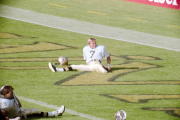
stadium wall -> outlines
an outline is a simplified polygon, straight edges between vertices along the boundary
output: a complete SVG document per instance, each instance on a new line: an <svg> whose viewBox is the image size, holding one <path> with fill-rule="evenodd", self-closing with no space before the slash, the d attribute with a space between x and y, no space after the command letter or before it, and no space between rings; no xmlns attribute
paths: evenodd
<svg viewBox="0 0 180 120"><path fill-rule="evenodd" d="M177 9L180 10L180 0L126 0L124 1L129 1L134 2L146 4L156 6L169 8L173 9Z"/></svg>

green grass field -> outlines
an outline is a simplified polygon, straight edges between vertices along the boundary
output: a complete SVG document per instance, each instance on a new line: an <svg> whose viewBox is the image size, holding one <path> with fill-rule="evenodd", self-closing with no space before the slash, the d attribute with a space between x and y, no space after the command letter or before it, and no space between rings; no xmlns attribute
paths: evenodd
<svg viewBox="0 0 180 120"><path fill-rule="evenodd" d="M16 96L19 96L24 109L29 108L38 108L43 111L52 111L56 109L48 106L53 105L60 107L63 103L67 109L62 117L42 118L28 118L28 120L59 120L77 120L96 119L102 118L108 120L113 120L115 113L119 110L125 110L127 114L127 120L179 120L180 116L180 55L179 51L168 50L164 49L111 39L83 34L62 30L3 17L0 17L0 86L7 84L12 85L15 89ZM162 36L176 38L180 39L180 11L171 9L129 2L121 0L60 0L62 1L54 0L1 0L0 4L31 11L82 21L130 30L137 31ZM59 56L66 56L69 60L69 65L74 64L84 64L82 50L86 44L89 37L97 37L97 44L106 46L107 50L111 56L112 60L111 65L111 70L108 74L103 74L92 72L86 72L72 71L74 72L53 73L48 67L48 62L56 63ZM41 102L33 103L30 101L22 99L21 97ZM106 59L101 63L106 67ZM80 113L78 115L70 111L72 110ZM48 105L43 105L42 105L45 101Z"/></svg>

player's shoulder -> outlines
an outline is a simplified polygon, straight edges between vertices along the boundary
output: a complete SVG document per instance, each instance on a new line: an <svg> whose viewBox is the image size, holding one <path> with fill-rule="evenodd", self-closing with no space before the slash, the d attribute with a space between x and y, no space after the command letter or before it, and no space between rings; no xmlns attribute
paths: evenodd
<svg viewBox="0 0 180 120"><path fill-rule="evenodd" d="M84 47L83 50L88 49L90 47L88 45Z"/></svg>
<svg viewBox="0 0 180 120"><path fill-rule="evenodd" d="M102 49L106 49L106 47L102 45L97 45L96 49L97 48Z"/></svg>

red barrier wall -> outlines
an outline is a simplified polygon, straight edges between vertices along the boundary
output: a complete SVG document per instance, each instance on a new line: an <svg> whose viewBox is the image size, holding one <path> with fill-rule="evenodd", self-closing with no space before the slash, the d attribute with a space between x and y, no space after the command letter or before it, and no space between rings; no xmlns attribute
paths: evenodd
<svg viewBox="0 0 180 120"><path fill-rule="evenodd" d="M124 0L126 1L130 1L139 3L148 4L150 5L163 7L175 9L179 9L180 11L180 0Z"/></svg>

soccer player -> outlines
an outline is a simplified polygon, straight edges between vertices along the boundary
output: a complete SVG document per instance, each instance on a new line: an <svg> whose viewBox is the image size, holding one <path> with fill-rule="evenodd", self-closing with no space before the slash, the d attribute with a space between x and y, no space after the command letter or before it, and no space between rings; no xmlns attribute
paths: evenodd
<svg viewBox="0 0 180 120"><path fill-rule="evenodd" d="M21 118L25 118L25 119L29 116L44 117L61 116L65 110L65 106L63 104L57 111L47 112L42 112L38 109L34 108L30 109L23 109L23 108L20 102L13 91L14 89L13 87L9 85L4 85L0 90L0 118L3 120L20 120Z"/></svg>
<svg viewBox="0 0 180 120"><path fill-rule="evenodd" d="M70 67L62 68L57 68L54 66L49 62L49 67L52 71L53 72L60 71L58 72L71 71L75 70L82 71L93 71L102 73L106 73L111 70L110 69L111 58L107 51L106 52L106 47L101 45L97 45L96 42L96 38L92 38L88 39L88 45L83 48L83 52L84 60L86 60L86 65L71 65ZM101 63L103 59L103 57L107 58L107 68L101 65Z"/></svg>

